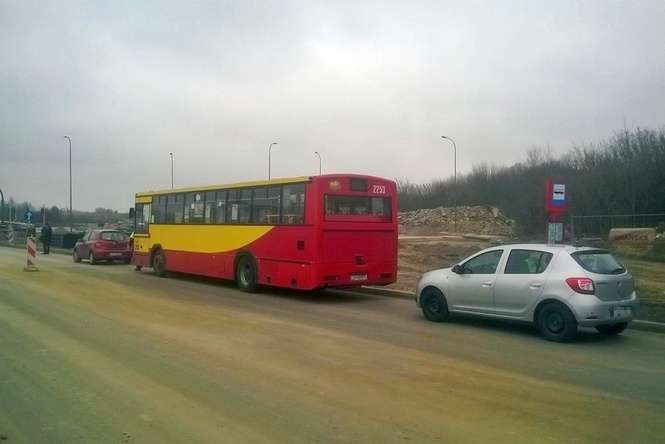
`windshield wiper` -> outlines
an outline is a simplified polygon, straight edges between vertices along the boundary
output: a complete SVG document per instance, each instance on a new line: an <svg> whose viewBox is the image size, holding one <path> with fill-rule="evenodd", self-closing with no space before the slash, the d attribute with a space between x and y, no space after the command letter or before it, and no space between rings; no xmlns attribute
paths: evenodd
<svg viewBox="0 0 665 444"><path fill-rule="evenodd" d="M613 274L620 274L624 272L626 270L622 267L618 268L616 268L611 271L610 273Z"/></svg>

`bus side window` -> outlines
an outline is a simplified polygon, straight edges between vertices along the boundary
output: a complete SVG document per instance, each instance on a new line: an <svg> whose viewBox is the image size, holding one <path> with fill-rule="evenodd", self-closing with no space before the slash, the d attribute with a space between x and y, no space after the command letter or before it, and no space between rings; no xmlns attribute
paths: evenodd
<svg viewBox="0 0 665 444"><path fill-rule="evenodd" d="M185 202L184 223L194 224L198 224L203 223L204 203L203 198L203 194L199 192L195 193L188 193L185 197Z"/></svg>
<svg viewBox="0 0 665 444"><path fill-rule="evenodd" d="M294 184L290 185L284 185L282 193L282 224L304 224L304 218L305 190L305 184Z"/></svg>
<svg viewBox="0 0 665 444"><path fill-rule="evenodd" d="M226 217L227 195L227 191L217 191L216 196L216 200L215 204L216 208L216 216L214 220L216 224L222 224L226 223Z"/></svg>
<svg viewBox="0 0 665 444"><path fill-rule="evenodd" d="M162 224L166 222L166 215L165 213L167 196L161 195L153 198L152 212L153 220L152 222L156 224Z"/></svg>
<svg viewBox="0 0 665 444"><path fill-rule="evenodd" d="M250 222L251 209L252 191L251 189L237 189L229 191L227 209L227 213L226 222L230 224L246 224Z"/></svg>
<svg viewBox="0 0 665 444"><path fill-rule="evenodd" d="M254 192L252 206L252 223L257 224L275 225L280 223L280 187L260 187L253 190Z"/></svg>
<svg viewBox="0 0 665 444"><path fill-rule="evenodd" d="M216 214L217 210L216 197L216 191L210 191L205 193L204 223L207 224L212 224L216 223Z"/></svg>
<svg viewBox="0 0 665 444"><path fill-rule="evenodd" d="M172 194L168 195L166 209L166 223L174 224L178 224L182 223L183 218L184 204L184 198L182 194Z"/></svg>

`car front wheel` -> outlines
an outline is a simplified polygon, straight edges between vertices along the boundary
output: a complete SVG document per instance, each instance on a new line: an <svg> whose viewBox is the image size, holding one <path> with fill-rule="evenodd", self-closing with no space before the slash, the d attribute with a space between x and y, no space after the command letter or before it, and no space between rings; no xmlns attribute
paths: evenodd
<svg viewBox="0 0 665 444"><path fill-rule="evenodd" d="M556 302L545 304L538 316L537 326L541 334L545 339L556 342L565 342L574 339L577 334L577 322L572 312L563 304Z"/></svg>
<svg viewBox="0 0 665 444"><path fill-rule="evenodd" d="M421 295L421 308L426 319L435 322L443 322L449 318L448 306L445 298L441 292L434 288L429 287L424 289Z"/></svg>

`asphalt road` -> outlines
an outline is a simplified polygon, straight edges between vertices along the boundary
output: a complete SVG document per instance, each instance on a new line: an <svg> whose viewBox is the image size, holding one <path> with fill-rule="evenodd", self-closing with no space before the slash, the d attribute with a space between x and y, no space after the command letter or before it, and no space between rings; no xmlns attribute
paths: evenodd
<svg viewBox="0 0 665 444"><path fill-rule="evenodd" d="M665 335L631 330L611 339L586 331L575 344L554 344L540 339L529 327L466 318L439 325L425 321L410 301L373 296L324 293L308 294L269 290L259 294L245 294L222 282L180 276L159 278L124 265L73 264L67 256L41 257L39 273L22 272L24 252L0 247L0 439L2 443L237 442L440 442L546 443L598 442L637 443L662 442L665 435Z"/></svg>

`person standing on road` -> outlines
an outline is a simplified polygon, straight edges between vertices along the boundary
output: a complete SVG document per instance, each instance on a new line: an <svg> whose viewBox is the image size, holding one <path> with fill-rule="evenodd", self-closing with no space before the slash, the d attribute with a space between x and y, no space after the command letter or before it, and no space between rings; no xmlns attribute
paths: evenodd
<svg viewBox="0 0 665 444"><path fill-rule="evenodd" d="M41 238L43 246L43 251L45 255L49 254L52 234L52 229L48 223L47 221L42 228L41 233Z"/></svg>

